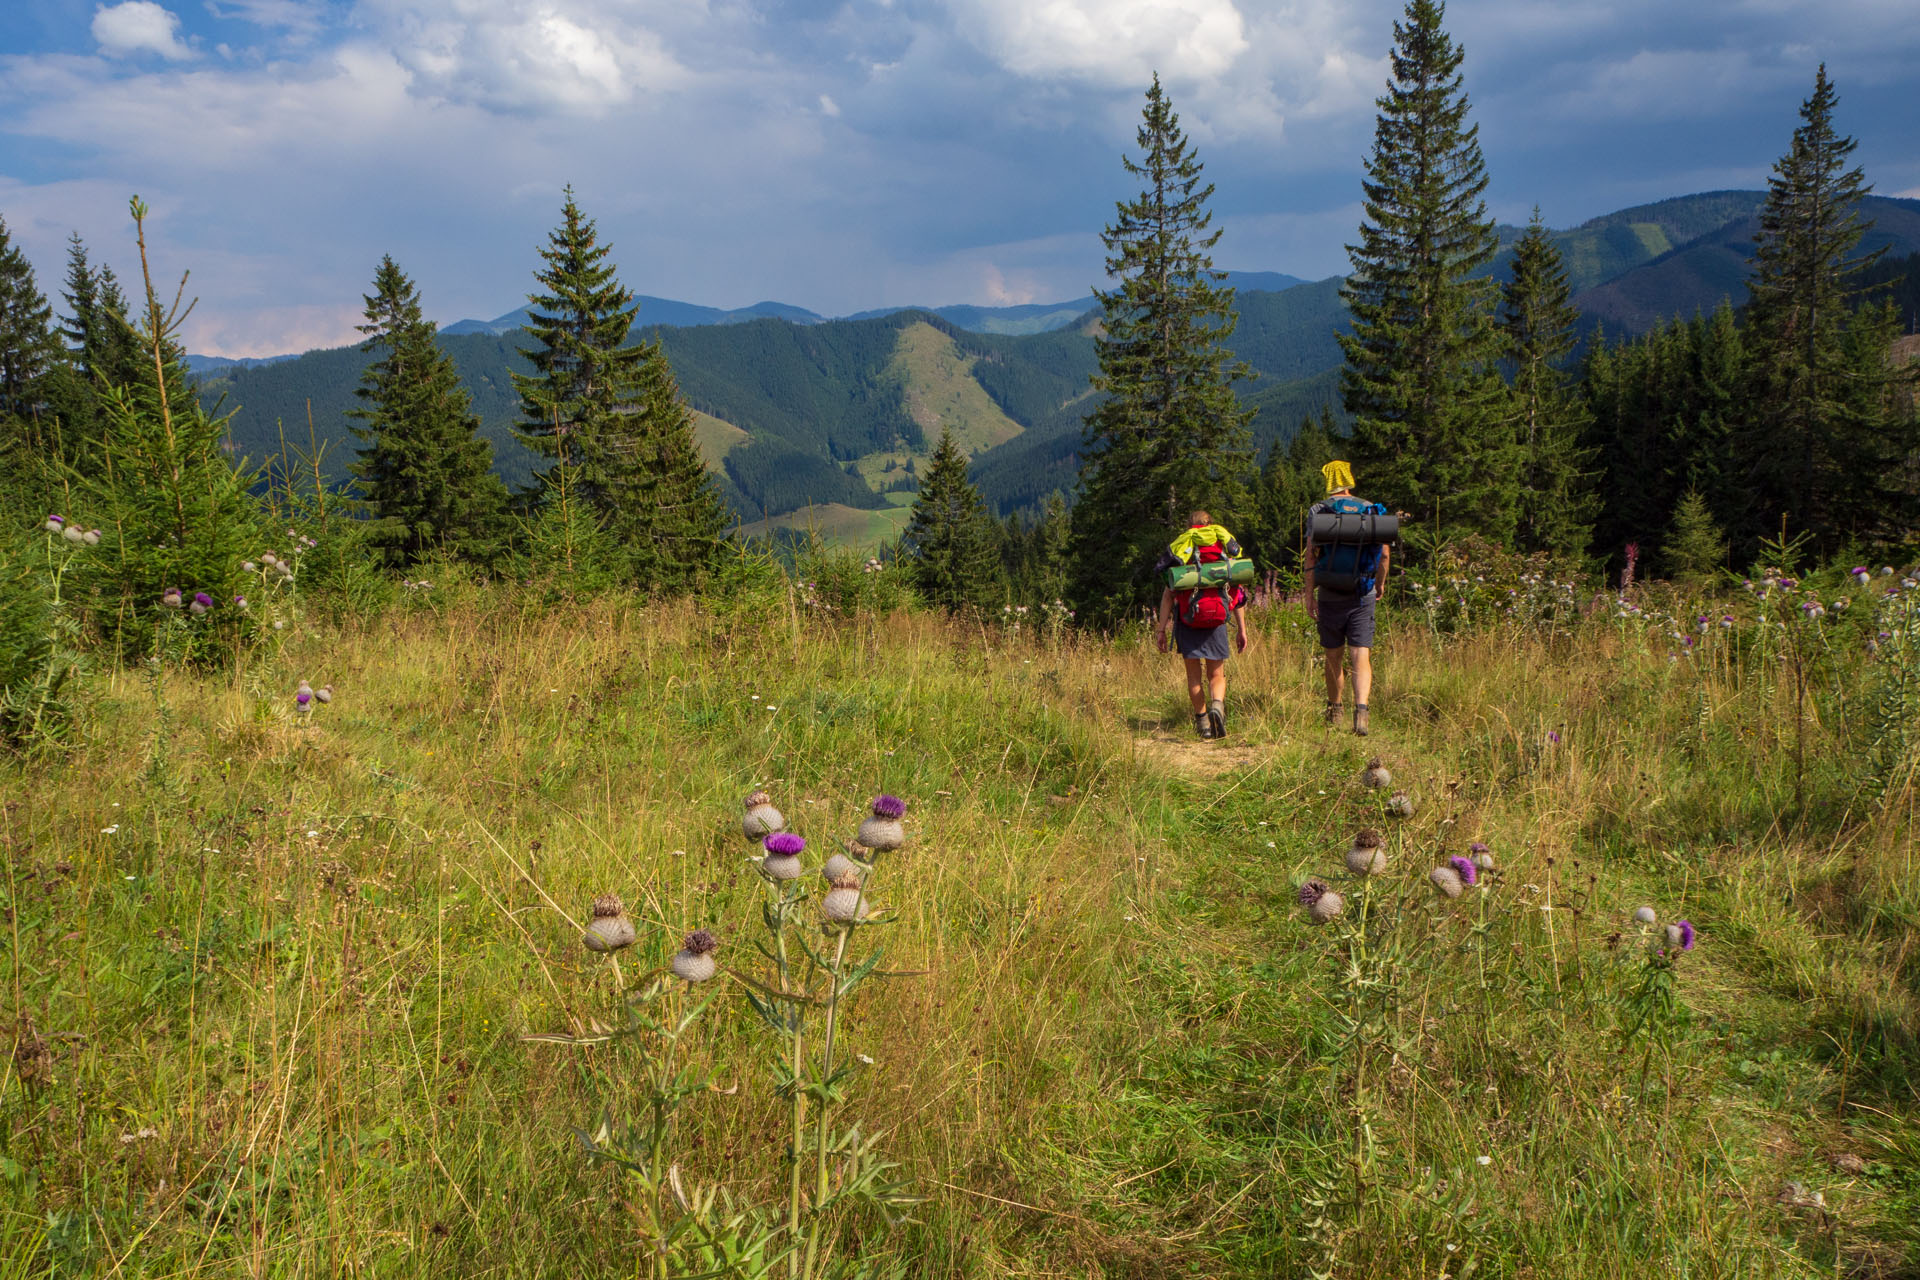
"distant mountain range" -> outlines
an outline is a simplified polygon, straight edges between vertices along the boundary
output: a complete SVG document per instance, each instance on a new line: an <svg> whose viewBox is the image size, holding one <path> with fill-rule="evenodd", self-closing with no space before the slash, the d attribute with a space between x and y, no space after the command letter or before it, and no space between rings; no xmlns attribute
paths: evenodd
<svg viewBox="0 0 1920 1280"><path fill-rule="evenodd" d="M867 542L901 528L914 491L914 473L947 427L972 457L971 475L997 511L1032 507L1055 490L1072 491L1083 419L1091 403L1097 304L1091 293L1083 300L1019 306L883 310L834 320L776 301L731 311L656 298L641 298L640 321L663 344L696 418L702 448L726 500L750 529L808 523ZM1584 322L1614 335L1636 334L1667 318L1741 300L1761 192L1712 192L1631 208L1555 233ZM1229 345L1260 376L1240 387L1260 448L1290 436L1303 417L1338 406L1339 334L1349 326L1338 277L1310 283L1277 273L1229 273L1239 322ZM257 460L280 451L282 435L305 442L309 407L328 476L341 481L353 442L345 416L368 357L352 346L266 360L220 361L190 356L209 402L224 396L238 450ZM518 406L508 373L529 368L518 352L524 308L488 321L462 321L441 329L441 342L458 364L503 476L516 485L529 479L536 462L512 435ZM1862 211L1876 223L1867 243L1903 255L1920 251L1920 200L1871 198ZM1503 277L1518 229L1502 227L1503 250L1489 270Z"/></svg>

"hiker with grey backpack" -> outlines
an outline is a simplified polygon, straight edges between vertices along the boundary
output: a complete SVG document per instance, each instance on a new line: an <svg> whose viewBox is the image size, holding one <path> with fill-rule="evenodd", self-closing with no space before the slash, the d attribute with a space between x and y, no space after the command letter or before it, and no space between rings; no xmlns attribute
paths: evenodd
<svg viewBox="0 0 1920 1280"><path fill-rule="evenodd" d="M1341 720L1347 654L1351 654L1354 694L1353 733L1365 737L1369 732L1369 699L1372 685L1371 650L1374 641L1376 603L1383 598L1390 565L1391 544L1398 534L1398 519L1383 506L1353 496L1354 476L1347 461L1331 461L1321 469L1329 493L1309 510L1303 561L1308 615L1315 620L1323 650L1327 704L1324 716L1330 726Z"/></svg>
<svg viewBox="0 0 1920 1280"><path fill-rule="evenodd" d="M1170 639L1185 663L1188 691L1198 737L1209 740L1225 737L1226 663L1235 646L1244 653L1250 643L1243 610L1248 598L1244 585L1253 581L1253 566L1229 531L1203 510L1191 514L1188 529L1176 536L1154 566L1165 582L1156 617L1156 637L1159 650L1167 653Z"/></svg>

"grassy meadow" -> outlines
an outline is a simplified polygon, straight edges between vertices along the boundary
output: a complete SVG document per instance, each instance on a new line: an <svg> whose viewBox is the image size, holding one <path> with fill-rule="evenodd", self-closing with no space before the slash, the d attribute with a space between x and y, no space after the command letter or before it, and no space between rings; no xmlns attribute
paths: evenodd
<svg viewBox="0 0 1920 1280"><path fill-rule="evenodd" d="M1911 773L1880 797L1864 785L1879 664L1837 641L1816 653L1715 626L1678 654L1662 624L1605 607L1558 624L1442 626L1416 604L1387 615L1369 740L1321 724L1317 650L1298 605L1260 614L1255 649L1233 661L1227 740L1193 741L1177 664L1143 642L1014 632L904 609L825 611L780 588L714 605L607 598L548 610L452 581L371 618L314 616L283 645L221 672L98 670L68 754L0 764L7 941L0 1096L0 1276L656 1276L633 1178L584 1156L576 1131L636 1109L642 1044L551 1044L621 1023L621 992L701 926L720 935L718 993L677 1051L715 1079L680 1110L672 1157L685 1182L777 1206L787 1192L779 1042L744 998L771 968L754 946L767 894L739 828L743 795L764 786L820 865L884 791L906 798L909 848L881 860L867 891L894 919L857 931L888 969L841 1009L842 1050L860 1064L838 1105L924 1198L898 1226L857 1208L837 1218L831 1243L847 1271L918 1276L1785 1277L1920 1275L1920 882ZM640 933L616 966L580 943L593 898L620 894ZM1490 845L1498 868L1456 901L1435 895L1426 872L1475 840ZM1389 871L1356 883L1340 855L1362 825L1386 830ZM1400 820L1357 777L1376 753L1416 805ZM1345 914L1315 929L1296 898L1310 875L1346 896ZM1661 955L1634 910L1698 927L1691 952ZM303 723L291 706L299 678L337 691Z"/></svg>

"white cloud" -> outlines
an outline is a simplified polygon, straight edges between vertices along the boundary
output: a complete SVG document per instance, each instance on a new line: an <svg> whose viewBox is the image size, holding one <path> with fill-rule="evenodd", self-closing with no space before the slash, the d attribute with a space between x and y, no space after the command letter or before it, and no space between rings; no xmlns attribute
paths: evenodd
<svg viewBox="0 0 1920 1280"><path fill-rule="evenodd" d="M126 0L120 4L97 7L91 26L91 34L105 52L115 55L126 55L146 51L177 61L191 59L193 52L176 34L179 23L178 16L152 0Z"/></svg>
<svg viewBox="0 0 1920 1280"><path fill-rule="evenodd" d="M827 94L821 93L818 100L820 109L823 114L831 118L838 118L842 114L840 107L834 98Z"/></svg>
<svg viewBox="0 0 1920 1280"><path fill-rule="evenodd" d="M952 0L951 7L958 27L968 39L1010 71L1030 77L1068 76L1110 86L1143 84L1156 70L1169 79L1199 79L1224 74L1248 47L1245 22L1232 0Z"/></svg>
<svg viewBox="0 0 1920 1280"><path fill-rule="evenodd" d="M691 75L669 52L656 29L637 20L648 5L612 0L362 0L354 14L414 75L419 90L434 97L475 102L499 111L553 107L596 115L621 106L640 95L681 87Z"/></svg>

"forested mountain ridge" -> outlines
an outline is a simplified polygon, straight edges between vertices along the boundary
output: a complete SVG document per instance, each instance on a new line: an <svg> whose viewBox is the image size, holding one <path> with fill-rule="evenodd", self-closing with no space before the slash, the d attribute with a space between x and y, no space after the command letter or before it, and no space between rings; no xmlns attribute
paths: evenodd
<svg viewBox="0 0 1920 1280"><path fill-rule="evenodd" d="M944 427L952 427L971 458L971 473L990 505L1001 512L1038 506L1055 490L1072 493L1094 362L1092 303L897 311L827 321L783 304L758 304L800 320L648 300L640 317L701 312L685 325L646 324L641 332L660 336L687 400L702 416L701 441L725 499L742 521L782 517L811 505L884 512L909 501L916 471ZM1723 190L1623 210L1553 234L1586 321L1616 335L1641 333L1663 319L1741 299L1760 193ZM1302 419L1338 405L1339 336L1349 325L1339 277L1272 290L1240 287L1232 349L1259 375L1239 391L1253 409L1256 449L1289 437ZM368 357L348 347L203 371L202 393L232 410L236 449L257 460L281 453L283 440L308 449L308 407L329 475L343 481L351 443L345 417ZM459 332L451 325L439 339L456 364L495 452L496 468L511 485L527 483L536 460L512 435L518 403L508 374L526 371L519 330ZM1870 197L1863 212L1877 223L1866 244L1900 255L1920 252L1920 200ZM1488 270L1506 276L1512 237L1502 230L1503 248ZM1230 273L1230 280L1290 282L1277 274ZM987 321L1015 328L1054 325L1032 332L979 332Z"/></svg>

